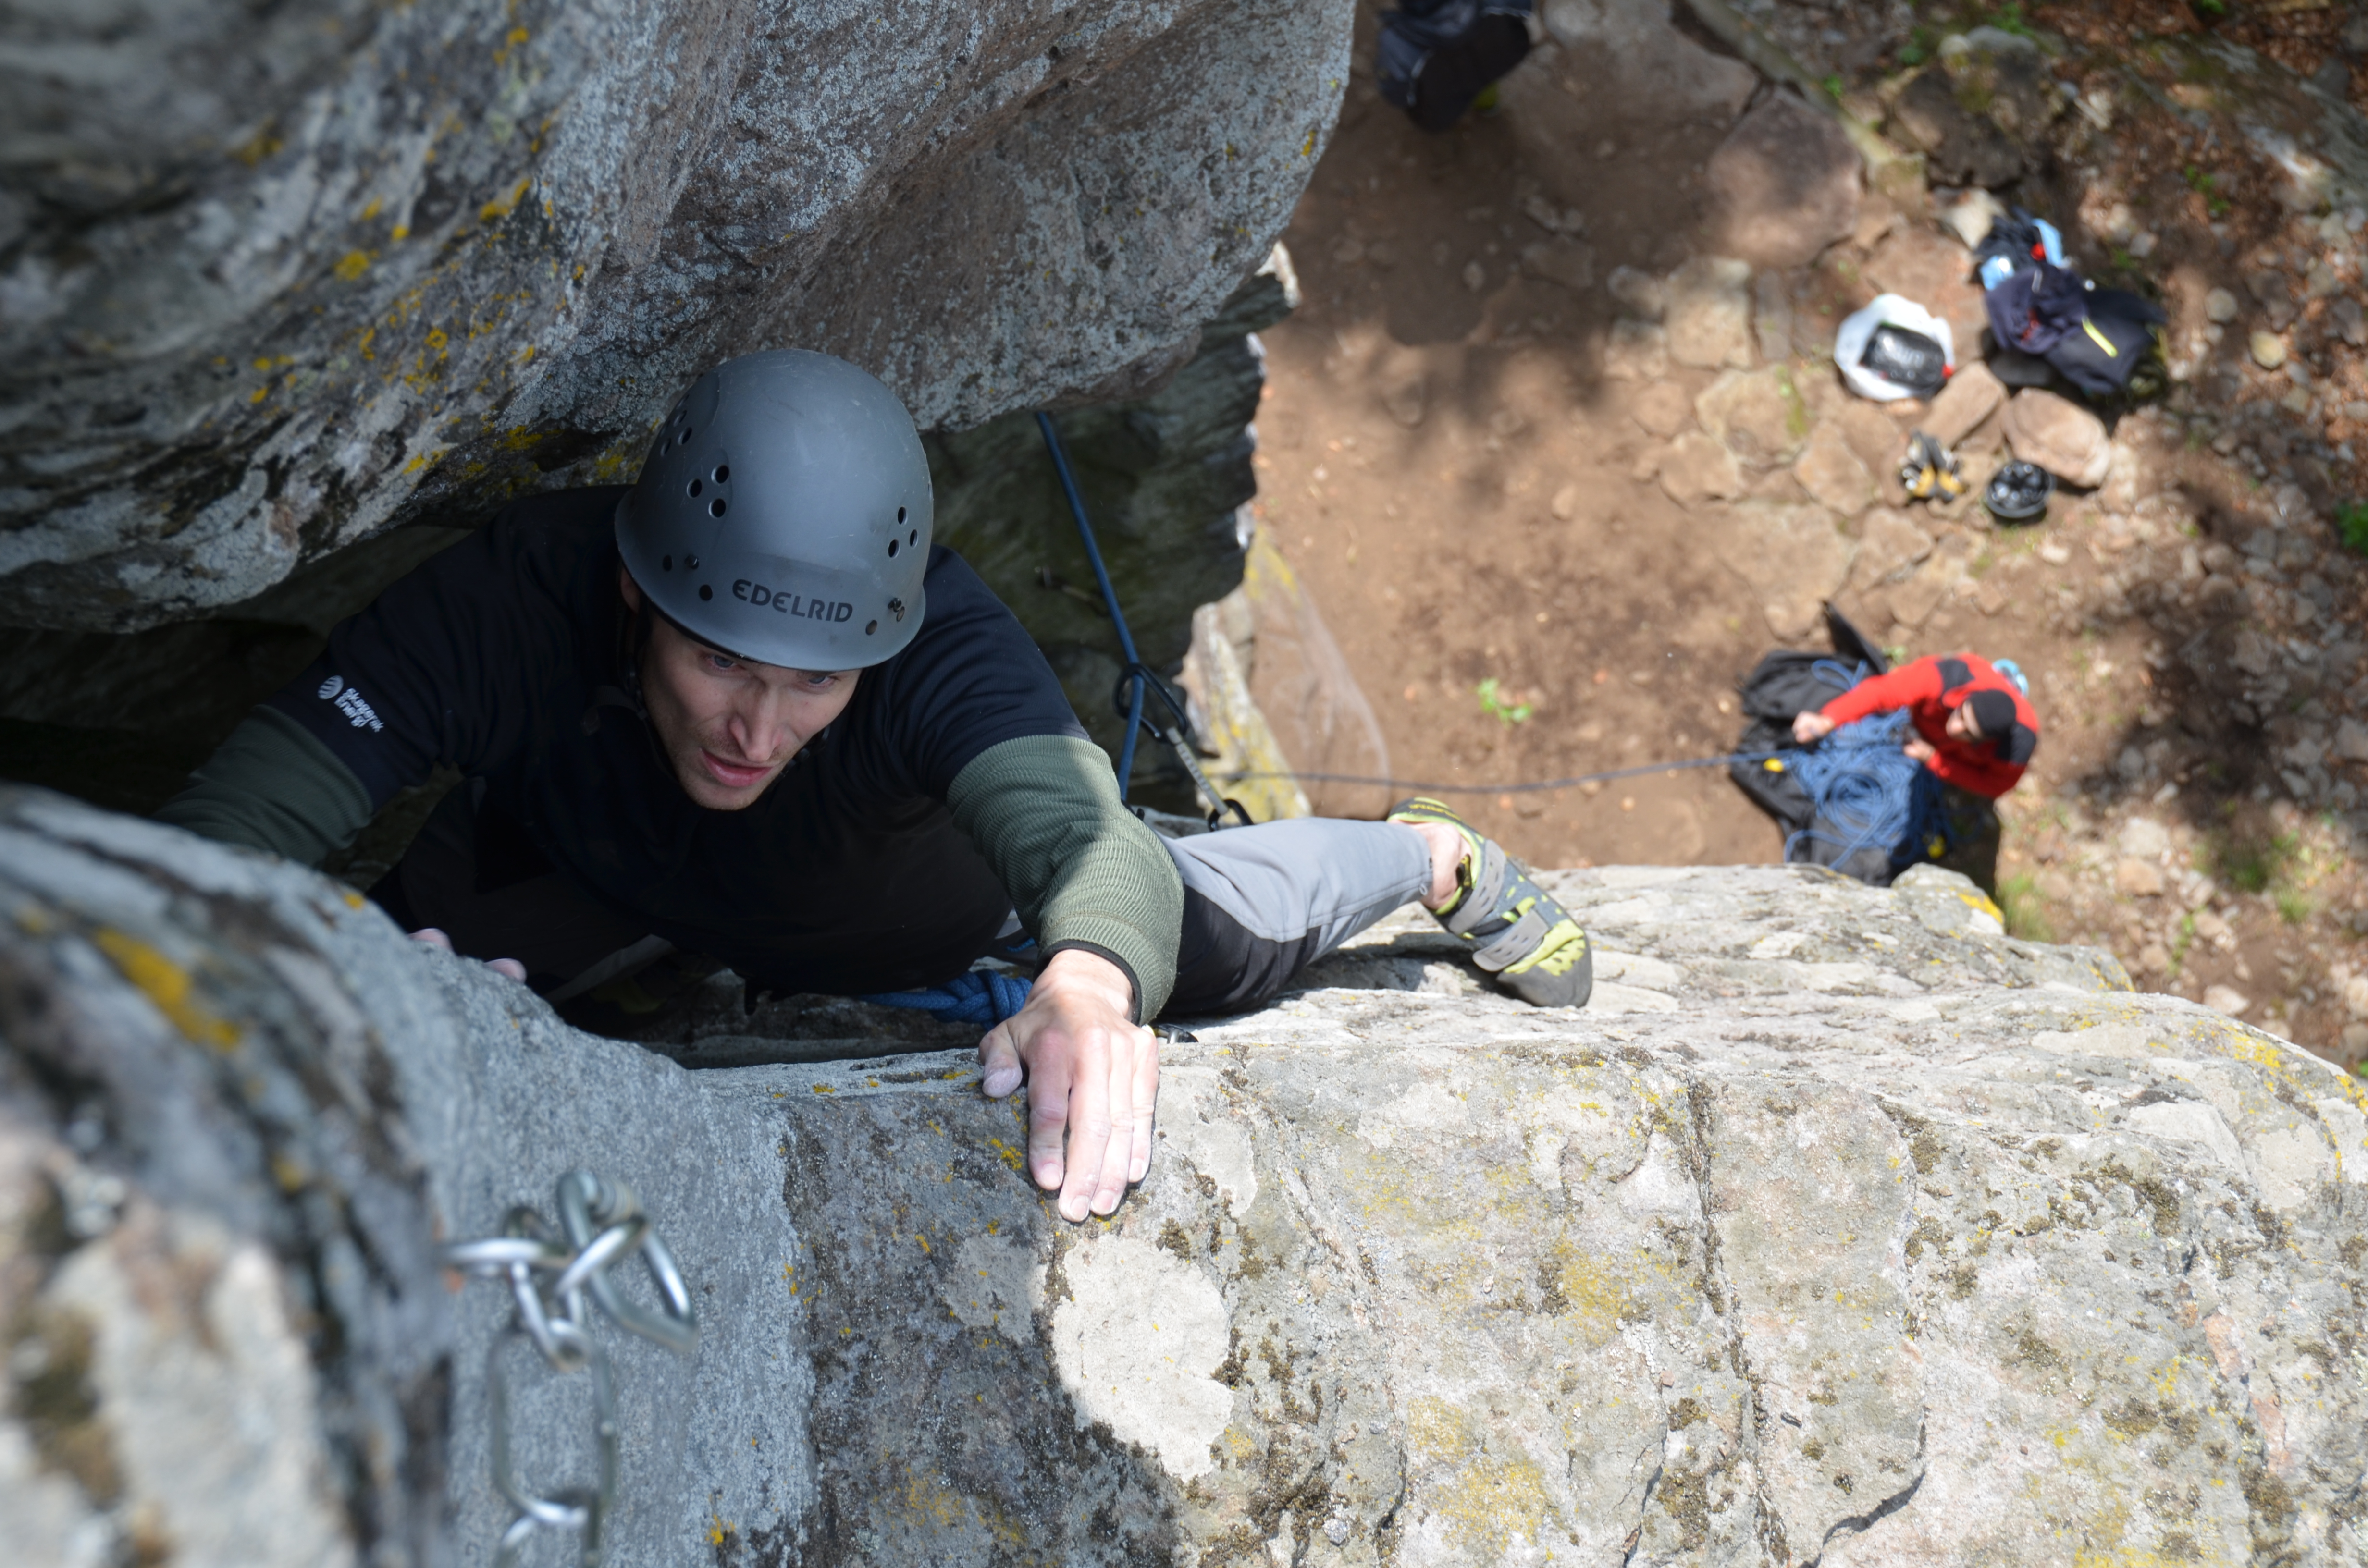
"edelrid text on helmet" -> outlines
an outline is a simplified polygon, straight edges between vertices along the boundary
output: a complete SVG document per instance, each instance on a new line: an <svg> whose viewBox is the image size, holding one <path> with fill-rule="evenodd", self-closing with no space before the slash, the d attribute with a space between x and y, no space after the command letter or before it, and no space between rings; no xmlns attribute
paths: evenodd
<svg viewBox="0 0 2368 1568"><path fill-rule="evenodd" d="M626 568L658 611L716 648L757 662L800 669L853 669L881 664L910 643L927 611L923 580L932 533L931 486L925 455L910 415L894 392L869 373L830 355L788 349L731 359L698 380L661 426L638 481L617 507L616 538Z"/></svg>

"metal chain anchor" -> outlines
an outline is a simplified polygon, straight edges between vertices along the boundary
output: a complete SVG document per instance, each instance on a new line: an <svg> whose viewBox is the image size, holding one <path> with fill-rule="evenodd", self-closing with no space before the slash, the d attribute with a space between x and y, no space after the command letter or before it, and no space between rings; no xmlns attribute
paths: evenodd
<svg viewBox="0 0 2368 1568"><path fill-rule="evenodd" d="M559 1179L555 1198L567 1244L559 1244L543 1215L523 1204L508 1210L502 1236L446 1246L444 1262L472 1276L508 1279L517 1316L487 1350L486 1375L493 1484L517 1513L501 1538L495 1568L510 1568L537 1529L577 1531L581 1568L601 1568L604 1559L603 1525L616 1500L619 1464L616 1390L608 1358L587 1330L586 1295L613 1324L680 1354L694 1353L700 1335L684 1279L630 1187L577 1168ZM598 1472L596 1483L537 1494L521 1484L511 1464L511 1390L500 1364L503 1349L517 1338L529 1341L556 1373L590 1372ZM662 1301L663 1310L650 1310L623 1297L608 1272L626 1254L637 1250Z"/></svg>

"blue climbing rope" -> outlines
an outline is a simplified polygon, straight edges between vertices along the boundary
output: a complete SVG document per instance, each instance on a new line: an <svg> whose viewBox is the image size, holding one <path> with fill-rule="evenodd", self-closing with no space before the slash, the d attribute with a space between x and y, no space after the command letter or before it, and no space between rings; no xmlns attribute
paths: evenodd
<svg viewBox="0 0 2368 1568"><path fill-rule="evenodd" d="M1863 849L1879 847L1897 860L1899 850L1912 844L1918 852L1945 838L1939 778L1903 750L1912 719L1905 710L1861 719L1833 730L1815 747L1781 752L1779 758L1811 799L1827 831L1815 824L1788 836L1783 858L1790 864L1805 859L1808 845L1819 843L1837 846L1830 864L1839 865ZM1862 663L1853 669L1836 660L1818 660L1811 672L1822 683L1847 692L1873 673Z"/></svg>
<svg viewBox="0 0 2368 1568"><path fill-rule="evenodd" d="M1122 802L1129 785L1138 734L1143 725L1148 673L1141 664L1131 632L1087 515L1084 503L1051 415L1039 410L1036 418L1061 485L1077 527L1094 576L1110 618L1124 661L1124 678L1129 687L1126 730L1117 765L1117 777Z"/></svg>
<svg viewBox="0 0 2368 1568"><path fill-rule="evenodd" d="M1244 826L1253 822L1240 802L1221 796L1196 759L1190 740L1191 723L1184 703L1159 676L1141 660L1051 414L1039 411L1037 421L1125 660L1119 681L1124 695L1118 704L1125 718L1125 733L1115 769L1121 804L1129 791L1139 735L1146 732L1169 745L1200 793L1214 803L1207 823L1212 832L1221 826L1228 811ZM1166 722L1155 722L1146 715L1146 697L1156 697L1170 715Z"/></svg>
<svg viewBox="0 0 2368 1568"><path fill-rule="evenodd" d="M1025 1004L1030 989L1030 982L994 971L970 971L941 985L917 991L871 994L860 999L874 1004L928 1012L948 1022L991 1026L1016 1015Z"/></svg>

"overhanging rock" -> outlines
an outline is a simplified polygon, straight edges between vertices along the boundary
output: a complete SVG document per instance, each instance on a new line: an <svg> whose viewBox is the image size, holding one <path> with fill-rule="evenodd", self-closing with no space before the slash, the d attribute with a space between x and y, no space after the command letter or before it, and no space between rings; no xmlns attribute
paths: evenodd
<svg viewBox="0 0 2368 1568"><path fill-rule="evenodd" d="M478 513L519 492L631 476L648 429L696 372L723 356L783 346L840 352L894 385L925 428L959 429L1044 401L1130 399L1191 355L1195 331L1269 252L1327 139L1349 71L1346 0L1045 6L1011 0L901 6L674 0L609 6L486 0L388 8L305 0L269 7L34 8L0 20L0 120L12 152L1 182L0 622L124 631L251 599L305 562L428 512Z"/></svg>
<svg viewBox="0 0 2368 1568"><path fill-rule="evenodd" d="M2358 1088L2303 1051L2172 998L2132 994L2109 957L2007 940L1968 884L1926 872L1888 892L1793 869L1608 869L1554 878L1600 938L1597 1003L1582 1015L1542 1014L1483 992L1420 919L1395 920L1310 973L1306 990L1168 1051L1153 1175L1109 1222L1059 1223L1019 1173L1020 1113L980 1099L967 1053L700 1072L559 1026L541 1004L474 967L416 949L328 881L155 827L24 791L0 798L0 1303L17 1392L0 1426L0 1515L42 1561L112 1529L180 1543L175 1561L482 1561L507 1515L488 1486L482 1357L509 1309L496 1287L440 1280L430 1242L486 1234L580 1164L638 1187L688 1276L706 1337L691 1363L601 1324L622 1390L624 1478L613 1562L2352 1562L2365 1405L2358 1369L2368 1125ZM522 1471L550 1485L584 1475L581 1395L532 1375L522 1358ZM234 1444L274 1462L216 1466L202 1490L173 1478Z"/></svg>

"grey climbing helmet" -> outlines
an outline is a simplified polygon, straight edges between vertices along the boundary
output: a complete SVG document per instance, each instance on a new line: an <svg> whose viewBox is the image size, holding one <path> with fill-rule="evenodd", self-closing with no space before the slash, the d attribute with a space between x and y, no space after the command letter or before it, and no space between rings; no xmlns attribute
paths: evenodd
<svg viewBox="0 0 2368 1568"><path fill-rule="evenodd" d="M616 540L625 566L655 608L696 637L738 657L796 669L837 670L873 666L905 648L926 615L923 581L931 539L931 482L912 417L893 392L871 375L842 359L811 351L785 350L735 358L700 377L661 426L646 463L615 514Z"/></svg>

